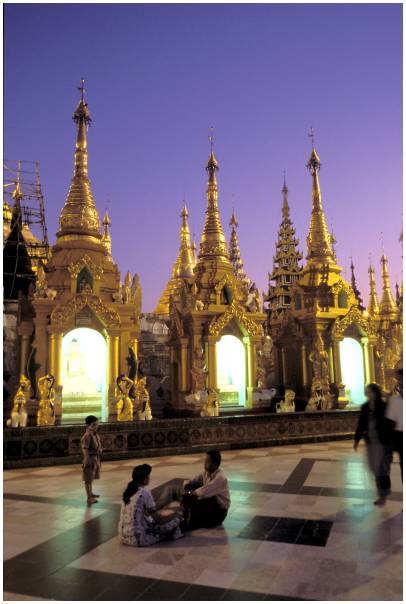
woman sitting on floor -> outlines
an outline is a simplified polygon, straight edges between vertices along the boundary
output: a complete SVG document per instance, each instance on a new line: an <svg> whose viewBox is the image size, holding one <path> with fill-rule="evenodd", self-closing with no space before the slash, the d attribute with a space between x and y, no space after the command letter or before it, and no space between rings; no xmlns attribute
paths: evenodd
<svg viewBox="0 0 406 604"><path fill-rule="evenodd" d="M157 512L155 502L151 492L145 487L149 484L152 467L146 463L135 467L132 473L132 481L128 483L127 487L123 494L123 499L118 527L119 539L122 544L141 547L154 545L160 541L180 538L184 535L179 528L182 518L176 513L169 516L164 516Z"/></svg>

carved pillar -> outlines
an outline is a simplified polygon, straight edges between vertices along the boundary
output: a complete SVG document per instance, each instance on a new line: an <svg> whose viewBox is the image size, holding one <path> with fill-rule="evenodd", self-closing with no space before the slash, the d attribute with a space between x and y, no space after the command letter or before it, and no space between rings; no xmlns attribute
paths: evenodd
<svg viewBox="0 0 406 604"><path fill-rule="evenodd" d="M334 366L334 375L336 387L342 385L341 364L340 358L339 341L337 340L333 340L332 347L332 351Z"/></svg>
<svg viewBox="0 0 406 604"><path fill-rule="evenodd" d="M329 367L330 383L334 383L335 382L334 365L333 350L333 346L331 345L330 344L328 352L329 356Z"/></svg>
<svg viewBox="0 0 406 604"><path fill-rule="evenodd" d="M115 402L116 404L116 380L119 374L119 335L115 333L110 332L107 339L108 351L108 380L109 384L108 389L108 413L109 421L117 420Z"/></svg>
<svg viewBox="0 0 406 604"><path fill-rule="evenodd" d="M214 336L208 336L208 387L210 388L217 389L217 367L216 344L217 338Z"/></svg>
<svg viewBox="0 0 406 604"><path fill-rule="evenodd" d="M27 364L29 353L29 345L30 335L25 333L24 332L21 336L20 355L20 373L26 375L27 375Z"/></svg>
<svg viewBox="0 0 406 604"><path fill-rule="evenodd" d="M342 382L341 363L340 357L339 340L333 338L332 347L333 351L334 371L335 384L338 390L339 396L338 394L337 407L340 408L344 408L348 404L348 400L345 393L345 386Z"/></svg>
<svg viewBox="0 0 406 604"><path fill-rule="evenodd" d="M52 374L55 378L55 364L54 366L55 360L55 336L53 333L49 333L48 336L48 350L47 367L48 373Z"/></svg>
<svg viewBox="0 0 406 604"><path fill-rule="evenodd" d="M243 337L243 342L245 346L246 354L246 407L252 407L252 402L253 396L252 396L254 385L255 387L254 376L253 363L254 359L253 348L255 351L256 348L249 336ZM256 357L255 359L255 375L256 373Z"/></svg>
<svg viewBox="0 0 406 604"><path fill-rule="evenodd" d="M375 360L375 352L374 347L375 349L374 343L369 340L368 345L369 367L370 380L371 382L375 382L376 381Z"/></svg>
<svg viewBox="0 0 406 604"><path fill-rule="evenodd" d="M369 357L368 342L368 338L366 337L362 337L361 340L362 349L363 353L364 373L364 384L366 384L370 383L371 379L370 378L370 362Z"/></svg>
<svg viewBox="0 0 406 604"><path fill-rule="evenodd" d="M301 348L301 354L302 376L302 384L305 388L308 384L308 377L307 356L306 347L305 343L302 343Z"/></svg>
<svg viewBox="0 0 406 604"><path fill-rule="evenodd" d="M180 383L180 389L182 392L186 392L188 388L187 380L188 374L187 359L188 361L188 338L181 338L180 342L181 344L181 360Z"/></svg>
<svg viewBox="0 0 406 604"><path fill-rule="evenodd" d="M287 355L286 348L282 346L281 350L282 370L282 375L283 385L286 386L287 384Z"/></svg>

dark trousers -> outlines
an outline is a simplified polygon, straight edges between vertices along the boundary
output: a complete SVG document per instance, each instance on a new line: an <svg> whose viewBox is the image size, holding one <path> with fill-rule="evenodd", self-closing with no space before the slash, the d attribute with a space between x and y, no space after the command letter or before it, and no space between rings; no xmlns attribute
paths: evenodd
<svg viewBox="0 0 406 604"><path fill-rule="evenodd" d="M401 473L402 483L403 481L403 431L395 430L394 433L393 449L399 456L399 460Z"/></svg>
<svg viewBox="0 0 406 604"><path fill-rule="evenodd" d="M184 507L186 520L186 524L185 528L188 530L193 530L199 528L213 528L222 524L226 517L228 510L220 507L216 497L205 498L199 499L196 497L185 495L182 501L182 506Z"/></svg>

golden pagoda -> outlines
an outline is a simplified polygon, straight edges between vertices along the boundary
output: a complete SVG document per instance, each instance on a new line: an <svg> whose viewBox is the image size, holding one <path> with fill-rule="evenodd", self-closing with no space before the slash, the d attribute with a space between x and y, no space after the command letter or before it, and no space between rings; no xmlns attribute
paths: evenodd
<svg viewBox="0 0 406 604"><path fill-rule="evenodd" d="M253 394L257 386L257 355L262 342L263 330L262 325L266 317L262 311L258 291L249 292L245 282L236 275L228 254L227 245L220 219L216 173L219 168L211 140L210 154L206 167L208 176L206 216L197 261L190 274L191 265L188 254L184 254L182 283L180 289L169 292L171 281L167 287L169 304L171 388L173 404L179 408L197 414L203 405L215 405L217 400L223 408L252 407L254 399ZM188 250L186 242L185 238L184 251ZM173 274L178 270L175 263ZM162 296L160 304L165 300Z"/></svg>
<svg viewBox="0 0 406 604"><path fill-rule="evenodd" d="M290 218L290 209L288 201L288 189L285 176L282 191L283 196L282 213L282 221L279 228L278 237L276 244L276 254L273 259L273 268L272 273L268 273L268 293L264 298L264 302L268 302L268 316L270 322L276 321L277 323L281 315L291 307L291 291L292 287L297 281L301 274L302 268L299 264L303 257L302 253L298 249L299 241L296 237L295 229Z"/></svg>
<svg viewBox="0 0 406 604"><path fill-rule="evenodd" d="M171 276L155 310L156 314L165 316L169 316L169 303L170 299L179 300L184 280L189 281L193 276L193 270L196 263L193 246L191 245L190 232L188 222L188 218L189 214L185 203L184 205L181 214L180 244L177 258L173 266Z"/></svg>
<svg viewBox="0 0 406 604"><path fill-rule="evenodd" d="M337 263L332 237L327 228L319 181L320 159L313 143L307 167L312 178L312 208L307 243L306 263L298 280L291 288L292 303L291 308L285 312L282 321L271 329L276 351L275 358L277 384L281 387L293 389L299 399L307 403L309 409L320 409L345 406L348 402L358 403L363 401L365 383L374 379L374 348L376 337L374 326L370 318L362 313L352 287L342 276L342 270ZM356 377L347 361L353 355L353 367L358 368Z"/></svg>
<svg viewBox="0 0 406 604"><path fill-rule="evenodd" d="M229 225L231 228L231 232L229 244L229 256L235 275L244 283L248 286L249 285L249 281L244 270L244 267L241 255L237 232L238 228L238 221L234 210L233 210Z"/></svg>
<svg viewBox="0 0 406 604"><path fill-rule="evenodd" d="M93 413L102 419L116 419L116 379L118 375L126 372L129 347L136 355L139 330L139 300L135 302L131 293L120 285L120 273L111 256L110 219L107 212L104 217L102 232L98 213L92 193L88 172L87 131L91 121L82 79L81 97L73 116L77 131L73 177L67 198L59 217L59 229L47 265L38 271L35 297L34 344L37 366L37 378L49 373L55 377L55 409L57 421L81 421L86 414ZM28 343L23 354L28 354Z"/></svg>
<svg viewBox="0 0 406 604"><path fill-rule="evenodd" d="M373 266L371 260L368 268L369 278L369 283L370 287L368 304L367 309L368 314L372 318L379 318L379 306L377 293L376 289L375 274L375 270Z"/></svg>

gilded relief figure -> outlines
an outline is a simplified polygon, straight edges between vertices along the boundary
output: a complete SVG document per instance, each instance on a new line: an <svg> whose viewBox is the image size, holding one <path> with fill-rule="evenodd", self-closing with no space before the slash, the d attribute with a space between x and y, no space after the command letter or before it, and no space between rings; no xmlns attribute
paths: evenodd
<svg viewBox="0 0 406 604"><path fill-rule="evenodd" d="M54 376L52 374L48 374L38 379L39 405L37 415L37 425L42 426L51 425L55 425L55 412L54 408L55 392L53 387L55 380Z"/></svg>
<svg viewBox="0 0 406 604"><path fill-rule="evenodd" d="M295 410L295 405L294 401L295 397L295 393L292 389L288 389L285 391L285 395L284 400L276 404L276 410L278 413L283 412L294 412Z"/></svg>
<svg viewBox="0 0 406 604"><path fill-rule="evenodd" d="M7 427L17 428L18 427L27 427L28 415L26 408L26 404L30 394L31 386L30 380L21 373L17 391L13 400L13 407L11 413L10 419L7 420Z"/></svg>
<svg viewBox="0 0 406 604"><path fill-rule="evenodd" d="M325 350L323 340L319 333L316 337L315 345L313 350L309 356L309 358L313 365L313 376L311 390L311 395L306 410L323 409L329 409L332 405L332 398L330 394L330 384L328 358L328 354Z"/></svg>
<svg viewBox="0 0 406 604"><path fill-rule="evenodd" d="M145 376L138 380L135 386L135 409L138 420L144 420L148 421L153 419L152 416L152 412L150 404L150 398L149 393L146 386L146 378Z"/></svg>
<svg viewBox="0 0 406 604"><path fill-rule="evenodd" d="M116 379L117 388L119 392L119 395L117 403L117 421L133 421L133 403L129 395L129 393L132 388L134 384L133 380L122 374Z"/></svg>
<svg viewBox="0 0 406 604"><path fill-rule="evenodd" d="M191 369L191 373L193 381L193 391L196 392L205 390L206 384L206 377L208 372L205 364L204 351L200 346L196 346L194 353L193 364Z"/></svg>
<svg viewBox="0 0 406 604"><path fill-rule="evenodd" d="M204 404L200 413L201 417L219 417L219 407L218 394L215 389L209 389L207 392L206 402Z"/></svg>

